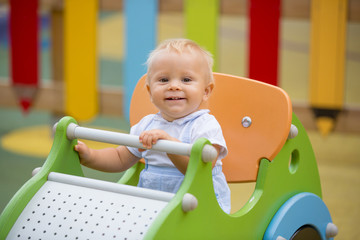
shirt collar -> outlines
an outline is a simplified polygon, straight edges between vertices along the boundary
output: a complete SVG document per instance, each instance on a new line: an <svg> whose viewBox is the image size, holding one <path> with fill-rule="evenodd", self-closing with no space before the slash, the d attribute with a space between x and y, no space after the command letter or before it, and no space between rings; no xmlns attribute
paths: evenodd
<svg viewBox="0 0 360 240"><path fill-rule="evenodd" d="M202 115L210 112L210 110L206 109L201 109L186 116L182 118L177 119L171 122L170 122L166 120L161 116L160 112L159 112L155 115L154 120L160 121L164 123L173 123L178 125L182 125L188 122L189 121L194 119Z"/></svg>

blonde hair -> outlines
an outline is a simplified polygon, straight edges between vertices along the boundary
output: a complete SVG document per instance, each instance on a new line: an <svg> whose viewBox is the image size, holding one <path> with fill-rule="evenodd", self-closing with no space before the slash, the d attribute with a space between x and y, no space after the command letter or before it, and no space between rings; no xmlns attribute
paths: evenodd
<svg viewBox="0 0 360 240"><path fill-rule="evenodd" d="M213 62L212 54L199 46L196 42L192 41L193 40L178 38L180 39L169 39L164 41L158 45L156 49L155 49L150 53L146 63L148 69L148 73L156 56L161 52L164 51L171 52L175 52L180 54L186 51L192 53L196 52L200 54L203 58L207 64L207 68L209 77L209 82L213 82L213 76L212 72Z"/></svg>

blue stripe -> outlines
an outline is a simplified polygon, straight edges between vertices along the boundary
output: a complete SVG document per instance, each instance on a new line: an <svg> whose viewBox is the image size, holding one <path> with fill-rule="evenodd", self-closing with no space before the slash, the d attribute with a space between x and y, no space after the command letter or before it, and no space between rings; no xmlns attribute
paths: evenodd
<svg viewBox="0 0 360 240"><path fill-rule="evenodd" d="M124 84L124 114L129 120L130 103L133 91L140 77L146 73L146 68L145 63L149 53L156 47L157 25L158 4L157 0L124 0L125 18L125 51Z"/></svg>

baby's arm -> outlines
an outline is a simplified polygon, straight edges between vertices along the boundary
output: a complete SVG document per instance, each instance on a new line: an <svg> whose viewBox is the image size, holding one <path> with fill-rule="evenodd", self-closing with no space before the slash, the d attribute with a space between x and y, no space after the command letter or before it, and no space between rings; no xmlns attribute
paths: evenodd
<svg viewBox="0 0 360 240"><path fill-rule="evenodd" d="M155 130L143 131L139 137L140 142L142 143L145 148L149 149L153 146L152 145L156 144L157 140L161 139L180 142L178 139L172 137L164 131L163 130L153 129ZM189 157L187 156L171 154L167 154L169 158L173 163L178 170L185 175L189 161ZM221 147L217 145L213 145L219 154L220 148ZM213 166L215 165L216 161L215 159L213 162Z"/></svg>
<svg viewBox="0 0 360 240"><path fill-rule="evenodd" d="M124 146L120 146L116 148L94 149L89 148L84 142L78 141L78 143L75 147L75 149L79 154L81 164L90 168L102 171L109 172L120 172L126 170L136 163L140 159L135 156Z"/></svg>
<svg viewBox="0 0 360 240"><path fill-rule="evenodd" d="M156 142L160 139L174 141L180 142L179 140L170 136L169 134L162 130L155 129L153 130L145 131L140 134L139 139L145 148L150 149L151 149L152 145L156 144ZM173 163L178 170L184 174L186 173L187 165L188 165L189 157L180 155L171 154L167 154L169 158Z"/></svg>

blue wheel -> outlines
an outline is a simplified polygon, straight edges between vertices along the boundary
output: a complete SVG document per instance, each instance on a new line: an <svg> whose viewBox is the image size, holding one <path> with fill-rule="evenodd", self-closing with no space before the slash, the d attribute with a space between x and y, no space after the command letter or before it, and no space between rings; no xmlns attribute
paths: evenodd
<svg viewBox="0 0 360 240"><path fill-rule="evenodd" d="M312 193L305 193L296 194L282 205L271 221L264 235L264 240L300 240L305 239L324 240L333 239L337 234L337 227L332 222L330 214L324 202L316 195Z"/></svg>

